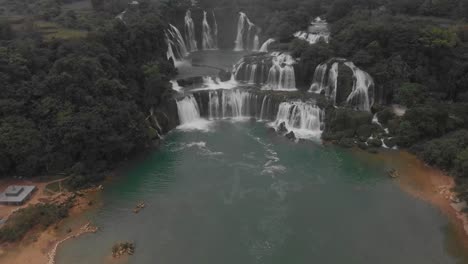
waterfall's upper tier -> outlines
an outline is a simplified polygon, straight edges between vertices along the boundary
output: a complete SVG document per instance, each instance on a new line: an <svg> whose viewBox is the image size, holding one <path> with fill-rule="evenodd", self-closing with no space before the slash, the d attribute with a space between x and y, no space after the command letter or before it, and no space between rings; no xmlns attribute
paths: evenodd
<svg viewBox="0 0 468 264"><path fill-rule="evenodd" d="M375 86L372 77L366 72L355 66L353 62L338 58L334 58L317 66L316 70L315 70L313 82L310 89L310 92L319 93L324 93L336 105L348 106L358 110L369 111L374 101L374 90Z"/></svg>
<svg viewBox="0 0 468 264"><path fill-rule="evenodd" d="M235 42L235 46L234 50L237 51L251 50L255 51L259 50L259 38L258 34L260 30L247 16L245 13L241 12L240 11L238 20L237 31Z"/></svg>
<svg viewBox="0 0 468 264"><path fill-rule="evenodd" d="M169 28L167 29L165 33L166 41L167 47L168 45L167 56L168 60L171 59L175 62L176 61L183 59L184 57L188 55L188 51L181 33L180 32L176 27L170 24Z"/></svg>
<svg viewBox="0 0 468 264"><path fill-rule="evenodd" d="M324 42L329 43L330 33L327 22L319 17L317 17L309 26L307 30L308 31L299 31L294 34L294 37L304 40L310 43L310 44L314 44L321 40L326 41Z"/></svg>

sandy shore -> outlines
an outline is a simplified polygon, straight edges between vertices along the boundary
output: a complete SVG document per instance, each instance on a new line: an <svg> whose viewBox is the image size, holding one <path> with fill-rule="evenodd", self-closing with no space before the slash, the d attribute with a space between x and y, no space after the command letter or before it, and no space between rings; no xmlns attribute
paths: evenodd
<svg viewBox="0 0 468 264"><path fill-rule="evenodd" d="M0 245L0 263L17 264L39 264L54 263L55 253L58 247L65 241L84 234L96 231L94 227L81 215L85 212L99 205L95 202L99 193L99 189L95 188L79 192L83 195L75 195L73 206L70 208L68 217L57 223L42 231L36 230L31 230L21 241L10 244L7 243ZM55 202L68 197L74 194L64 192L53 195L47 195L44 191L45 186L51 182L45 183L28 183L37 186L38 190L27 204L22 207L46 201ZM0 217L6 217L19 207L3 206L0 209ZM2 182L1 186L11 184L10 180L9 182ZM24 184L27 182L15 182L15 184ZM89 201L93 201L92 205Z"/></svg>

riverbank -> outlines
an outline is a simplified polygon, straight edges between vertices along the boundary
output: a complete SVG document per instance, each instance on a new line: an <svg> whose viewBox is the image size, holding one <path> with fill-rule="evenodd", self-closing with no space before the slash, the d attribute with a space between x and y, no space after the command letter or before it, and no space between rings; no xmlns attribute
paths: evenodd
<svg viewBox="0 0 468 264"><path fill-rule="evenodd" d="M402 190L417 198L425 201L437 207L451 222L454 228L447 230L452 237L462 242L462 248L457 247L451 250L459 252L468 250L468 215L461 210L466 207L466 203L457 199L457 194L452 190L455 186L454 178L440 170L427 165L416 156L406 151L395 151L391 150L383 151L378 154L370 154L361 150L357 150L364 158L377 160L384 163L387 169L395 169L398 176L394 180Z"/></svg>
<svg viewBox="0 0 468 264"><path fill-rule="evenodd" d="M20 208L40 203L59 204L72 198L72 204L68 211L68 217L57 223L53 224L44 230L41 230L36 227L25 235L22 240L14 243L5 243L0 246L0 263L19 264L29 263L34 264L55 263L54 259L57 250L64 241L74 238L87 233L91 233L98 230L83 216L88 211L99 206L99 195L101 188L92 188L76 192L61 192L51 195L46 195L45 186L54 182L47 182L43 183L34 183L38 188L37 192L28 203ZM11 207L1 208L4 214L8 210L13 212L18 209Z"/></svg>

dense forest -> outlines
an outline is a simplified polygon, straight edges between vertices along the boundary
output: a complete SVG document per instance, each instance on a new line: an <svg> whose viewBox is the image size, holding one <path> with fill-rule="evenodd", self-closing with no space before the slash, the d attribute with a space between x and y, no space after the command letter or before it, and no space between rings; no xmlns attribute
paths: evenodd
<svg viewBox="0 0 468 264"><path fill-rule="evenodd" d="M92 29L85 38L65 39L56 38L47 40L38 31L15 30L12 22L2 21L0 28L0 78L1 82L0 105L0 175L32 176L65 172L78 176L72 184L82 184L84 174L90 179L98 179L101 173L113 167L118 162L151 145L163 131L158 131L148 117L171 96L169 80L175 73L175 68L166 58L166 44L164 40L164 31L167 25L149 9L142 8L138 11L138 19L127 19L125 25L121 20L110 19Z"/></svg>
<svg viewBox="0 0 468 264"><path fill-rule="evenodd" d="M161 133L171 129L176 121L168 119L162 130L149 117L159 110L168 116L172 111L169 102L172 97L169 81L177 71L166 57L167 46L164 40L164 31L169 22L176 23L193 3L184 0L140 1L137 7L128 6L127 1L109 0L91 0L89 12L78 12L69 7L83 2L68 0L15 1L3 0L0 27L0 175L5 176L31 176L64 172L75 176L70 184L78 186L99 176L133 154L153 145ZM333 1L279 0L199 0L197 5L204 9L215 9L225 17L235 18L238 11L245 11L262 30L261 37L262 41L272 37L280 40L272 48L287 50L298 59L306 83L310 83L315 68L318 64L334 57L343 57L351 60L374 78L376 85L376 103L373 108L381 124L389 129L393 139L386 145L396 145L411 150L428 163L445 170L456 177L461 197L468 198L468 0L337 0ZM367 136L376 128L371 125L372 114L332 109L327 114L329 121L323 138L349 145L356 139ZM322 42L312 45L291 37L294 32L306 28L311 20L317 16L327 19L331 30L330 44ZM49 37L36 22L55 24L60 28L78 30L84 34L77 37ZM389 109L393 103L407 108L405 115L397 116ZM114 18L126 8L130 8L125 21ZM232 39L224 41L224 46L232 45ZM237 20L219 23L231 23L234 28ZM235 35L228 29L225 34Z"/></svg>

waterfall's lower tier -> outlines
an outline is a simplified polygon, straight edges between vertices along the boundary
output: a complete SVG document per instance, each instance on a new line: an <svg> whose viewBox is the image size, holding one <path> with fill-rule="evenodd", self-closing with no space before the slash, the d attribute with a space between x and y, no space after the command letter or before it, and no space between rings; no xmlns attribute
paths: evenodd
<svg viewBox="0 0 468 264"><path fill-rule="evenodd" d="M233 119L241 119L256 118L257 120L270 121L269 125L274 127L281 133L289 131L293 131L297 138L319 138L323 127L323 111L312 102L293 101L285 102L283 97L265 93L255 93L247 90L236 89L232 90L221 90L201 91L186 96L177 102L180 119L182 127L200 128L200 124L205 124L210 120Z"/></svg>
<svg viewBox="0 0 468 264"><path fill-rule="evenodd" d="M274 117L279 104L275 98L266 94L258 94L238 89L233 90L215 90L196 93L194 95L200 108L200 115L208 119L213 120L231 118L241 119L244 118L256 118L260 120L272 120Z"/></svg>
<svg viewBox="0 0 468 264"><path fill-rule="evenodd" d="M294 101L296 102L284 102L279 105L278 112L275 121L271 124L278 129L283 129L283 125L287 131L292 131L295 133L295 137L301 138L320 137L322 131L324 127L323 120L324 122L324 111L311 102Z"/></svg>

